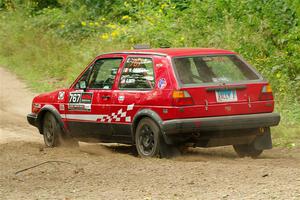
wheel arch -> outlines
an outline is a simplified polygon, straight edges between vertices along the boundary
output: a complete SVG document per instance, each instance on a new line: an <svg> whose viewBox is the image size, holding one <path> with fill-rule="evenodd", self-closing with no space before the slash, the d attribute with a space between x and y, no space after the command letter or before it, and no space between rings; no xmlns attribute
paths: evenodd
<svg viewBox="0 0 300 200"><path fill-rule="evenodd" d="M66 131L64 125L64 124L60 115L56 108L52 105L45 105L40 111L38 114L37 119L38 131L39 129L40 134L43 134L43 120L46 113L49 112L54 115L54 116L57 120L60 126L64 132Z"/></svg>
<svg viewBox="0 0 300 200"><path fill-rule="evenodd" d="M136 115L134 117L132 123L131 130L133 143L135 143L135 137L136 129L139 123L142 119L147 117L151 119L157 124L160 129L164 139L167 144L171 144L172 142L164 133L162 130L162 125L163 121L159 115L154 111L150 109L143 109L139 111L138 111Z"/></svg>

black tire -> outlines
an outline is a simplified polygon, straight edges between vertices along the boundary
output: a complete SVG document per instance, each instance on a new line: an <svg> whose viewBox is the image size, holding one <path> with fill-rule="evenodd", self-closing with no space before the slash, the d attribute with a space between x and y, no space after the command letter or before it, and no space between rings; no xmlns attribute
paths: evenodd
<svg viewBox="0 0 300 200"><path fill-rule="evenodd" d="M43 121L43 132L44 142L47 147L56 147L60 146L73 147L78 147L79 145L78 141L77 141L69 136L65 135L63 131L54 115L49 112L46 112Z"/></svg>
<svg viewBox="0 0 300 200"><path fill-rule="evenodd" d="M259 150L255 149L254 145L252 144L241 144L237 145L233 145L233 147L235 151L238 155L240 157L246 157L248 156L253 158L257 158L263 151L264 150Z"/></svg>
<svg viewBox="0 0 300 200"><path fill-rule="evenodd" d="M176 152L174 147L166 144L163 138L159 127L152 119L148 118L143 118L139 123L136 130L135 138L136 148L139 155L144 158L155 157L172 157L174 153L172 152Z"/></svg>
<svg viewBox="0 0 300 200"><path fill-rule="evenodd" d="M54 115L49 112L47 112L44 117L43 120L43 132L44 142L47 147L56 147L61 145L61 138L62 132L61 128L58 123L56 117L55 119Z"/></svg>
<svg viewBox="0 0 300 200"><path fill-rule="evenodd" d="M158 157L160 148L161 138L160 130L158 126L154 121L149 118L143 118L139 123L136 130L135 139L136 147L138 154L142 157Z"/></svg>

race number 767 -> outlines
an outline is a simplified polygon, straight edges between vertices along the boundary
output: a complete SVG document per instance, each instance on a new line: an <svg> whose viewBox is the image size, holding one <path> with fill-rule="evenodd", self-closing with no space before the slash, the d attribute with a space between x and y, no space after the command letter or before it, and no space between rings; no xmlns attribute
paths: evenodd
<svg viewBox="0 0 300 200"><path fill-rule="evenodd" d="M81 95L83 94L79 93L70 93L69 99L69 103L79 103L81 98Z"/></svg>

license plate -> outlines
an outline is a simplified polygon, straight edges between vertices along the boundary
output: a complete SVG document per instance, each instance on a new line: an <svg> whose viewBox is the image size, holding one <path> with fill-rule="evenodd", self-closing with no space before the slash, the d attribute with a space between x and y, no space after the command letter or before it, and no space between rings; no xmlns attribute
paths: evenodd
<svg viewBox="0 0 300 200"><path fill-rule="evenodd" d="M217 90L216 93L216 98L217 102L232 102L237 101L237 97L236 90Z"/></svg>

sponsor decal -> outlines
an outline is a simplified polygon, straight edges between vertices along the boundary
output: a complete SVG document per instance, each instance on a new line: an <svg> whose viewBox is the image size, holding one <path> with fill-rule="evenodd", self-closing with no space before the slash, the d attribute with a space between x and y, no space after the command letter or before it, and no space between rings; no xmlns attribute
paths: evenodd
<svg viewBox="0 0 300 200"><path fill-rule="evenodd" d="M93 93L81 92L72 92L74 93L70 93L69 102L70 103L89 103L89 105L92 101Z"/></svg>
<svg viewBox="0 0 300 200"><path fill-rule="evenodd" d="M118 99L118 101L122 103L124 101L125 97L126 96L121 95L123 96L119 96Z"/></svg>
<svg viewBox="0 0 300 200"><path fill-rule="evenodd" d="M82 103L89 103L89 105L92 101L92 99L93 93L82 93L81 102Z"/></svg>
<svg viewBox="0 0 300 200"><path fill-rule="evenodd" d="M142 65L150 63L152 63L152 60L148 58L139 58L133 57L135 58L131 57L133 58L128 58L126 62L127 63L129 64L129 67L137 68L141 66Z"/></svg>
<svg viewBox="0 0 300 200"><path fill-rule="evenodd" d="M69 99L69 103L80 103L81 99L81 97L82 93L70 93Z"/></svg>
<svg viewBox="0 0 300 200"><path fill-rule="evenodd" d="M69 104L68 110L77 111L91 111L91 104Z"/></svg>
<svg viewBox="0 0 300 200"><path fill-rule="evenodd" d="M84 105L82 104L69 104L68 109L68 110L77 111L84 111Z"/></svg>
<svg viewBox="0 0 300 200"><path fill-rule="evenodd" d="M133 73L142 74L146 74L150 71L144 68L124 68L124 70L123 74L128 73Z"/></svg>
<svg viewBox="0 0 300 200"><path fill-rule="evenodd" d="M61 115L62 118L66 118L74 120L82 120L100 122L104 123L119 122L123 121L127 122L131 122L131 116L128 116L129 111L133 110L134 106L134 104L129 104L131 105L127 105L126 109L123 110L123 108L119 109L115 114L115 112L109 115L103 115L81 114L71 114Z"/></svg>
<svg viewBox="0 0 300 200"><path fill-rule="evenodd" d="M69 98L68 110L77 111L91 111L91 106L93 95L93 93L83 92L71 92Z"/></svg>
<svg viewBox="0 0 300 200"><path fill-rule="evenodd" d="M167 83L165 79L163 78L161 78L158 82L158 88L163 89L167 86Z"/></svg>
<svg viewBox="0 0 300 200"><path fill-rule="evenodd" d="M133 84L137 81L133 78L127 78L126 80L125 78L125 83L128 84Z"/></svg>
<svg viewBox="0 0 300 200"><path fill-rule="evenodd" d="M91 104L84 104L86 110L91 110Z"/></svg>
<svg viewBox="0 0 300 200"><path fill-rule="evenodd" d="M65 91L60 91L58 94L58 100L63 100L65 95Z"/></svg>
<svg viewBox="0 0 300 200"><path fill-rule="evenodd" d="M59 104L59 110L64 111L65 109L65 108L64 104Z"/></svg>

